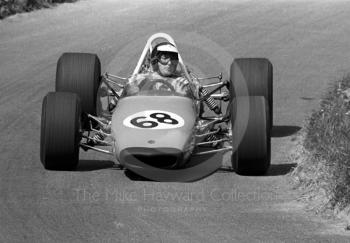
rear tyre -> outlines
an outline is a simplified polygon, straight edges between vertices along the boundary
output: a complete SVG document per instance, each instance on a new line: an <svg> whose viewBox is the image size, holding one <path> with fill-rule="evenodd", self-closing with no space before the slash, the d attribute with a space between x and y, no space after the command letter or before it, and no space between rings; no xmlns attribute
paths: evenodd
<svg viewBox="0 0 350 243"><path fill-rule="evenodd" d="M65 92L49 92L44 98L42 106L41 129L40 154L41 161L46 169L61 170L72 170L77 166L79 159L79 143L81 139L80 129L81 107L79 98L77 94Z"/></svg>
<svg viewBox="0 0 350 243"><path fill-rule="evenodd" d="M268 111L268 106L263 96L255 96L251 97L238 97L233 100L232 105L231 117L233 146L237 146L237 150L233 154L231 160L233 169L239 174L260 175L266 173L270 166L271 148L270 129Z"/></svg>
<svg viewBox="0 0 350 243"><path fill-rule="evenodd" d="M96 115L96 111L97 93L100 83L101 75L101 66L99 58L96 54L82 53L64 53L59 59L57 64L56 77L56 91L61 92L70 92L78 94L80 98L82 106L82 112L87 113L92 115Z"/></svg>
<svg viewBox="0 0 350 243"><path fill-rule="evenodd" d="M231 97L240 96L261 96L265 97L268 105L269 111L269 125L272 129L273 123L273 68L271 63L268 59L264 58L239 58L234 60L231 66L231 72L230 76L231 82L231 86L237 88L241 91L243 89L242 85L246 85L248 90L248 94L244 94L236 93L232 87L231 89Z"/></svg>

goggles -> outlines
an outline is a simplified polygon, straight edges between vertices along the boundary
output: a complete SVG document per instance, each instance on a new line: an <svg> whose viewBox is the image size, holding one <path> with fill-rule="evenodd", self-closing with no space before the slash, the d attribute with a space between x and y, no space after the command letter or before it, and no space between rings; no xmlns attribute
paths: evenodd
<svg viewBox="0 0 350 243"><path fill-rule="evenodd" d="M159 55L158 62L162 64L162 65L166 65L169 64L170 60L172 62L177 62L178 60L178 54L173 52L165 52L167 53L162 53Z"/></svg>

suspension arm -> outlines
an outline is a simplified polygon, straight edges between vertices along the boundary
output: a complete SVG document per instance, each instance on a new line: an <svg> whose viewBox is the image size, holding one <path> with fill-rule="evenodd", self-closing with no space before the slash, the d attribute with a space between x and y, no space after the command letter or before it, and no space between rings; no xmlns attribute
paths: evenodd
<svg viewBox="0 0 350 243"><path fill-rule="evenodd" d="M210 97L213 94L222 88L227 85L228 81L222 81L220 85L211 91L209 92L205 95L199 99L197 100L202 101L203 101ZM204 86L200 87L203 88L203 87Z"/></svg>

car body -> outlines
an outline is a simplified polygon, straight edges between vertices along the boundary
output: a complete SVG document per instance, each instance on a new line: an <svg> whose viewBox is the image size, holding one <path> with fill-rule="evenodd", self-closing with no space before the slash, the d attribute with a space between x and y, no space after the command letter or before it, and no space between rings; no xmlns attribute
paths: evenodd
<svg viewBox="0 0 350 243"><path fill-rule="evenodd" d="M262 147L262 153L249 160L264 160L264 166L259 162L244 162L244 165L251 163L248 173L253 171L252 167L260 168L258 173L266 173L269 163L269 134L270 130L268 108L270 101L268 96L263 92L248 98L248 106L244 106L243 110L250 110L241 122L237 121L238 113L241 106L245 104L245 98L238 95L233 80L222 80L222 75L206 78L200 78L188 69L179 53L179 68L183 77L188 81L187 86L189 91L186 95L173 91L165 90L145 89L132 94L127 91L132 77L149 71L149 56L155 43L161 39L167 41L176 46L175 42L170 35L163 33L156 33L149 38L145 46L133 73L128 78L120 77L112 73L99 74L99 59L92 55L75 53L62 55L58 63L56 79L56 93L47 98L54 100L64 92L77 94L78 98L71 98L77 102L77 118L69 118L72 125L74 119L79 119L80 127L77 132L78 140L78 146L86 150L94 150L112 155L121 166L130 169L137 164L141 167L145 165L155 168L174 170L181 168L186 168L187 163L191 157L233 150L232 166L238 168L240 158L243 154L237 155L240 149L246 154L250 154L256 148ZM49 168L59 162L51 163L47 157L47 147L56 147L47 143L50 126L47 122L50 112L46 101L44 109L46 115L42 120L41 158L45 167ZM243 60L243 64L249 67L246 75L250 75L250 69L257 73L257 67L262 64L269 68L269 62L265 60L253 59L253 65L250 60ZM97 98L106 99L109 106L113 102L113 108L108 110L104 116L94 108ZM96 70L89 74L91 87L86 92L86 73L81 70ZM76 152L62 152L67 157L75 155L74 166L78 163L76 159ZM242 130L250 129L250 127L258 128L254 134ZM167 82L163 80L149 78L148 82ZM217 79L215 83L203 84L205 80ZM247 145L240 145L236 138L242 141L249 140ZM259 85L268 86L259 80ZM62 118L61 122L65 123L67 119ZM221 106L222 100L227 106ZM62 136L59 131L55 136ZM66 116L63 110L61 116ZM70 70L65 73L61 70Z"/></svg>

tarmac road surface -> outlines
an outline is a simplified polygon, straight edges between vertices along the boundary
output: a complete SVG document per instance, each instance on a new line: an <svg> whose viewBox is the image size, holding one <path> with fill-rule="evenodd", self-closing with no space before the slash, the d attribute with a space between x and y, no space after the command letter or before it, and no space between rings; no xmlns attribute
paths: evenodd
<svg viewBox="0 0 350 243"><path fill-rule="evenodd" d="M332 224L304 210L304 206L295 200L297 195L288 182L288 172L294 164L288 160L288 153L295 143L295 134L308 114L317 107L320 98L327 88L329 83L343 77L350 69L350 17L350 3L343 1L194 1L189 2L152 0L148 1L129 1L93 0L62 5L58 7L15 16L0 21L0 124L1 154L0 173L0 242L282 242L350 242L350 234L343 230L346 225ZM81 153L81 161L77 171L45 171L39 159L39 148L41 105L43 96L54 88L56 62L61 53L69 51L97 53L102 61L103 71L114 71L121 75L128 75L135 65L147 38L152 34L160 31L168 33L174 37L185 61L202 75L210 75L223 72L226 78L232 57L266 57L274 64L274 127L272 143L272 165L268 175L259 177L241 176L223 169L202 180L192 183L162 183L137 180L132 176L113 166L113 161L109 157L95 152ZM229 154L224 154L222 163L228 165Z"/></svg>

